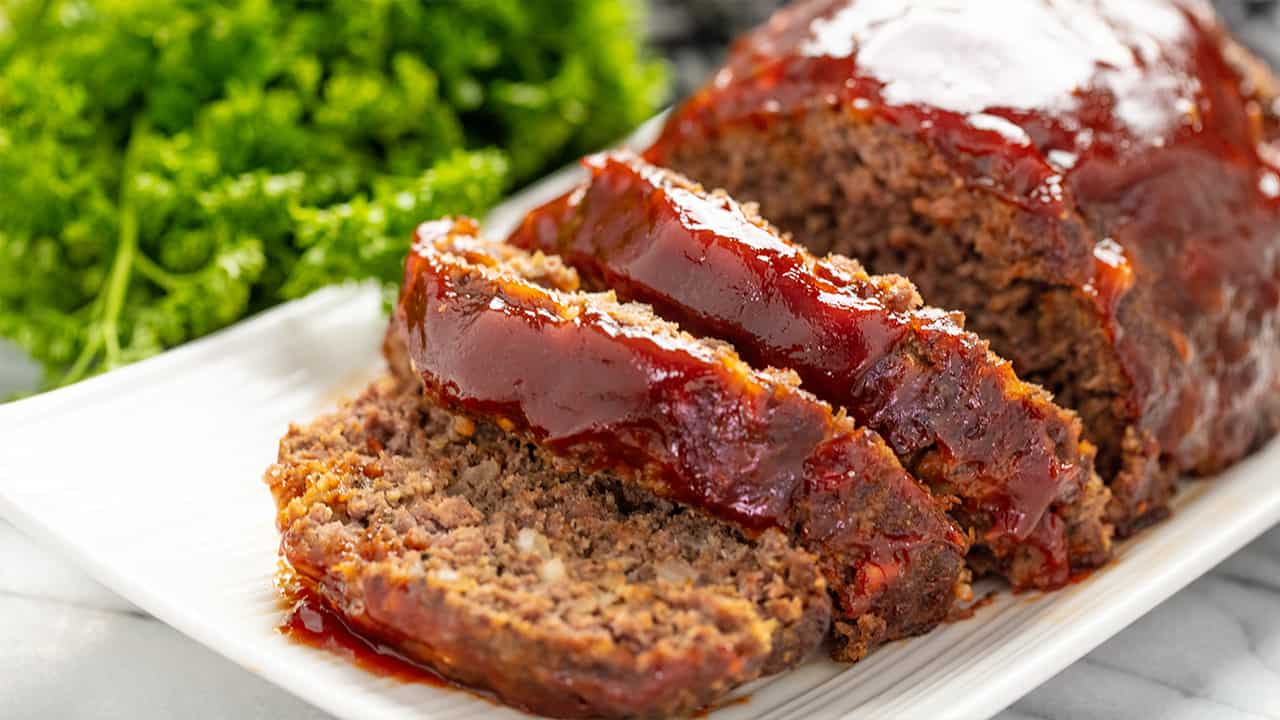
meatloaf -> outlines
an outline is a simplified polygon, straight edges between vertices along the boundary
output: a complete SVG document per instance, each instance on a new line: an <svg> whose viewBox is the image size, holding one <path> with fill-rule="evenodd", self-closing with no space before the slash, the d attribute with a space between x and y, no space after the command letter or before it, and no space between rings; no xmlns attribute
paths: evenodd
<svg viewBox="0 0 1280 720"><path fill-rule="evenodd" d="M927 630L946 617L958 595L966 591L965 536L946 516L945 506L903 469L881 438L800 389L794 372L752 369L725 343L693 337L655 316L647 306L618 302L611 293L565 292L529 279L530 268L542 265L543 255L528 255L517 263L513 247L480 239L473 221L443 220L421 225L408 260L395 320L428 396L446 406L522 434L577 465L612 470L638 485L732 523L749 533L781 527L817 555L835 599L837 657L854 661L877 643ZM567 286L572 278L562 277L551 285ZM534 278L554 274L536 269Z"/></svg>
<svg viewBox="0 0 1280 720"><path fill-rule="evenodd" d="M951 512L972 534L980 551L971 562L980 569L992 564L1018 587L1056 588L1068 581L1072 568L1093 567L1107 557L1111 530L1102 518L1108 494L1093 470L1094 447L1082 440L1078 416L1053 404L1047 393L1018 379L1007 362L991 354L983 340L962 329L962 316L923 306L911 283L899 277L871 277L855 262L835 255L818 260L724 194L709 195L683 177L647 163L628 152L588 157L589 181L529 215L508 241L519 246L558 254L596 288L611 287L626 298L651 304L659 313L689 329L729 341L748 361L796 370L807 389L850 412L857 422L880 433L914 476L939 494L961 499Z"/></svg>
<svg viewBox="0 0 1280 720"><path fill-rule="evenodd" d="M772 529L751 539L700 514L693 513L606 472L581 473L489 423L477 423L425 401L416 378L386 376L332 414L291 430L280 443L279 460L265 474L277 502L282 555L328 604L356 628L458 682L493 692L505 702L542 714L563 717L659 717L693 712L740 684L793 665L821 643L830 619L830 600L815 558Z"/></svg>
<svg viewBox="0 0 1280 720"><path fill-rule="evenodd" d="M1214 473L1258 447L1280 427L1280 127L1275 78L1227 36L1207 4L1196 0L1025 0L1017 2L815 0L793 4L735 44L724 67L673 115L647 157L759 204L762 214L815 250L857 256L871 271L907 274L930 304L957 309L1025 379L1042 384L1081 414L1113 496L1107 513L1127 533L1164 514L1177 475Z"/></svg>

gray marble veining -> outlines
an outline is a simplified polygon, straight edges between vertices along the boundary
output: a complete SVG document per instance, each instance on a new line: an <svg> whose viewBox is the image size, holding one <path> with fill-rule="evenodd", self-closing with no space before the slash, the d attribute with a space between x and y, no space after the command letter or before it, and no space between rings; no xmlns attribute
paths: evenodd
<svg viewBox="0 0 1280 720"><path fill-rule="evenodd" d="M154 620L0 520L0 718L182 718L186 720L225 718L321 719L327 716ZM1275 528L1002 713L999 720L1239 719L1280 718L1280 528ZM722 44L781 0L708 0L697 5L678 0L655 1L654 39L674 63L684 92L706 77ZM1280 3L1275 0L1216 0L1216 4L1243 39L1274 62L1280 62ZM36 382L36 369L0 340L0 398Z"/></svg>
<svg viewBox="0 0 1280 720"><path fill-rule="evenodd" d="M0 678L0 718L103 718L211 720L221 718L319 719L327 716L149 617L0 520ZM1276 527L1002 713L999 720L1104 720L1133 718L1255 720L1280 720L1280 529Z"/></svg>

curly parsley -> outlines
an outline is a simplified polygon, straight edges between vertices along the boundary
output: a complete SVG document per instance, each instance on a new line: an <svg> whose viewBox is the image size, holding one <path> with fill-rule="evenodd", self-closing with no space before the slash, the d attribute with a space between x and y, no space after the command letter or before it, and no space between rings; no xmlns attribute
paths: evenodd
<svg viewBox="0 0 1280 720"><path fill-rule="evenodd" d="M482 212L513 185L614 139L655 111L665 91L662 67L646 57L639 45L636 8L627 0L292 0L77 0L0 0L0 330L45 366L45 387L56 387L144 358L234 322L245 315L332 283L371 278L395 284L411 229L418 221L445 214Z"/></svg>

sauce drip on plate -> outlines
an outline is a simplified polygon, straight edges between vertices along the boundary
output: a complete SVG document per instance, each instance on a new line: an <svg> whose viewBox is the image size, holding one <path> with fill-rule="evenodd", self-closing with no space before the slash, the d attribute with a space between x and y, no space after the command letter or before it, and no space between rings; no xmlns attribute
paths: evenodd
<svg viewBox="0 0 1280 720"><path fill-rule="evenodd" d="M341 617L328 608L319 595L287 568L282 568L276 579L283 606L288 608L276 630L294 642L327 651L350 661L362 669L376 675L404 682L420 683L440 687L452 687L451 683L426 667L407 659L389 647L356 633Z"/></svg>

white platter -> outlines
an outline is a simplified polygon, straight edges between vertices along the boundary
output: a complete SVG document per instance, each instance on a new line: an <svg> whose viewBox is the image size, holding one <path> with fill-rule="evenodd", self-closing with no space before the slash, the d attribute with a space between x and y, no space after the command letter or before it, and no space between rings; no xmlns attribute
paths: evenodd
<svg viewBox="0 0 1280 720"><path fill-rule="evenodd" d="M249 670L340 717L355 719L520 716L467 693L376 677L328 653L293 644L274 631L282 615L273 587L278 537L273 525L274 506L260 478L289 422L314 417L357 389L381 367L377 352L384 323L377 292L368 287L325 290L143 363L52 393L0 407L0 515L64 553L129 601ZM1050 595L1001 593L972 618L884 648L854 667L815 658L796 671L742 689L746 700L715 711L715 720L735 718L983 718L994 714L1092 649L1280 520L1280 442L1217 478L1190 486L1179 496L1173 518L1120 547L1116 561L1082 582ZM555 195L572 182L573 173L560 173L508 202L491 216L490 232L499 232L539 199Z"/></svg>

